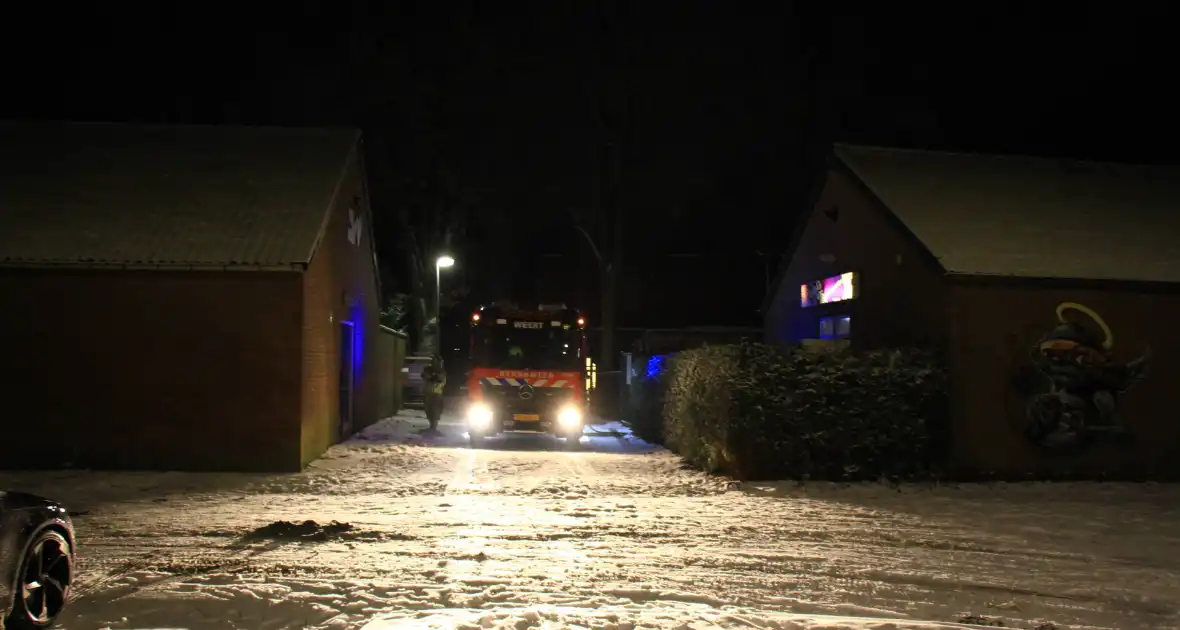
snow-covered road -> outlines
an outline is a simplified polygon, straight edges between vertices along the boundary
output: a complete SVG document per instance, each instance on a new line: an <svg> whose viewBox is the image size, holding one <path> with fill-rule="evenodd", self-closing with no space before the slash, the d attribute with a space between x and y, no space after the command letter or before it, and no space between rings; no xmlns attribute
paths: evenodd
<svg viewBox="0 0 1180 630"><path fill-rule="evenodd" d="M1001 621L1008 627L1105 628L1121 630L1180 628L1180 487L1150 485L1090 484L927 487L737 484L688 470L667 452L622 436L589 436L575 452L539 436L496 442L483 451L464 448L460 427L444 424L444 438L424 440L420 413L406 412L333 449L304 473L288 475L222 475L126 473L0 473L0 486L59 497L77 512L82 574L64 629L213 629L476 627L890 628L954 628ZM354 528L326 541L295 541L246 536L254 529L276 521L348 522Z"/></svg>

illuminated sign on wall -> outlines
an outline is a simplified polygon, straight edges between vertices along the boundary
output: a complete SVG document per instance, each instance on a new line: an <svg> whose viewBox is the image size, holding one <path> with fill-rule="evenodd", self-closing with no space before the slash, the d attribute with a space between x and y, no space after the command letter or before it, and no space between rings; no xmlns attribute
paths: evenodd
<svg viewBox="0 0 1180 630"><path fill-rule="evenodd" d="M856 297L857 275L853 272L848 272L843 274L801 285L801 306L805 308L823 304L850 300Z"/></svg>
<svg viewBox="0 0 1180 630"><path fill-rule="evenodd" d="M349 242L356 246L360 245L363 227L363 218L360 216L355 208L349 208L349 222L347 230L347 237Z"/></svg>

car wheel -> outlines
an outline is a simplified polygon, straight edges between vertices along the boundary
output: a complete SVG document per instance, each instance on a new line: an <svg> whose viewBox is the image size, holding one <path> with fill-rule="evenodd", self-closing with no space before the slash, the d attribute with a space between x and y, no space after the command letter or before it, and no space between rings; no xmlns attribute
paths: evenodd
<svg viewBox="0 0 1180 630"><path fill-rule="evenodd" d="M478 448L482 445L483 440L483 436L474 432L469 432L469 448L473 449Z"/></svg>
<svg viewBox="0 0 1180 630"><path fill-rule="evenodd" d="M14 597L13 608L7 623L10 630L40 629L51 627L69 600L74 573L72 549L65 537L55 530L42 530L29 544L23 556L13 589Z"/></svg>

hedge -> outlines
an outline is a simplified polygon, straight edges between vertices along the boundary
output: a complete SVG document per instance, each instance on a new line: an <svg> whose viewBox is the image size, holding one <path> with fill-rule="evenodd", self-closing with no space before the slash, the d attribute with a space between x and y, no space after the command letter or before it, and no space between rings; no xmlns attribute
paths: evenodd
<svg viewBox="0 0 1180 630"><path fill-rule="evenodd" d="M947 377L933 353L915 349L868 352L813 353L760 344L711 346L683 352L668 360L668 368L658 375L640 377L640 385L632 387L631 429L642 439L663 443L699 468L744 479L910 480L937 477L946 445L948 418ZM642 404L634 403L637 389Z"/></svg>
<svg viewBox="0 0 1180 630"><path fill-rule="evenodd" d="M662 414L664 403L669 355L658 355L643 357L636 355L636 369L627 388L623 408L623 423L631 429L633 435L649 443L664 444L664 430Z"/></svg>

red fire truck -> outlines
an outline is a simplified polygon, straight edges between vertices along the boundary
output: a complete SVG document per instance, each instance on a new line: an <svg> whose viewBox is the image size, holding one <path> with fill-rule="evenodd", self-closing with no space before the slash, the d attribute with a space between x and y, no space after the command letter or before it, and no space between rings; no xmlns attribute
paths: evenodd
<svg viewBox="0 0 1180 630"><path fill-rule="evenodd" d="M466 422L472 447L478 446L484 438L508 432L546 433L565 439L568 446L575 446L582 436L588 401L586 319L581 313L562 304L523 309L512 303L497 303L479 308L471 317L471 368L467 382L468 400Z"/></svg>

